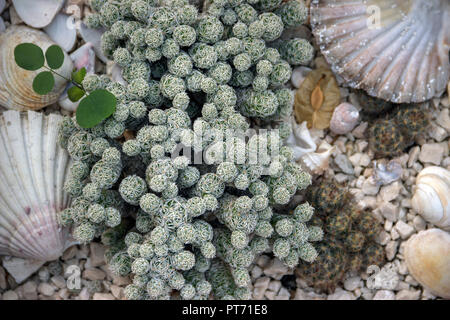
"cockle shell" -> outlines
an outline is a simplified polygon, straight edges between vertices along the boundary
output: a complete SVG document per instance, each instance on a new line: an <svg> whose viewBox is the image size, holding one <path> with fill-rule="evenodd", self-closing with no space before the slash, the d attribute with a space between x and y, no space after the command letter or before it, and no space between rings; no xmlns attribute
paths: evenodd
<svg viewBox="0 0 450 320"><path fill-rule="evenodd" d="M30 111L24 112L9 110L0 115L0 255L8 255L40 261L49 261L57 259L70 242L68 230L58 225L56 213L68 207L70 199L63 189L63 184L69 170L69 158L67 152L58 145L57 140L58 125L63 116L52 114L46 116L42 113Z"/></svg>
<svg viewBox="0 0 450 320"><path fill-rule="evenodd" d="M315 152L308 153L301 157L299 161L306 171L307 171L311 174L320 174L324 172L329 166L329 159L334 151L336 146L332 146L325 141L323 141L319 146Z"/></svg>
<svg viewBox="0 0 450 320"><path fill-rule="evenodd" d="M450 69L449 58L450 34L450 1L443 0L313 0L311 6L311 21L313 32L322 52L332 67L333 71L341 77L344 83L353 88L363 89L373 96L398 103L422 102L442 94L448 81Z"/></svg>
<svg viewBox="0 0 450 320"><path fill-rule="evenodd" d="M44 70L43 68L36 71L28 71L21 68L16 64L14 57L14 50L17 45L29 42L37 45L45 52L49 46L54 44L44 32L23 26L11 26L6 32L0 35L0 104L8 109L25 110L37 110L56 102L66 86L67 81L59 76L55 75L55 85L53 91L46 95L40 95L34 92L32 85L36 75ZM60 68L56 70L59 74L67 78L70 78L73 66L71 59L65 54L64 64Z"/></svg>
<svg viewBox="0 0 450 320"><path fill-rule="evenodd" d="M45 27L44 30L50 38L53 41L61 47L64 51L69 52L72 50L76 42L77 34L75 26L70 21L71 17L63 13L59 13L54 19L51 24Z"/></svg>
<svg viewBox="0 0 450 320"><path fill-rule="evenodd" d="M28 25L37 29L42 28L50 24L57 13L60 11L64 4L65 0L11 0L20 18Z"/></svg>
<svg viewBox="0 0 450 320"><path fill-rule="evenodd" d="M450 171L440 167L433 166L423 169L416 178L416 185L414 195L412 199L412 206L415 211L422 215L425 220L445 230L450 231Z"/></svg>
<svg viewBox="0 0 450 320"><path fill-rule="evenodd" d="M439 229L429 229L425 231L421 231L417 234L412 236L407 242L405 248L404 255L407 266L410 272L415 279L433 293L443 298L450 299L450 234Z"/></svg>
<svg viewBox="0 0 450 320"><path fill-rule="evenodd" d="M291 134L286 141L286 145L290 147L293 151L295 162L299 159L304 155L308 153L314 152L316 150L317 146L311 136L309 131L307 127L307 122L305 121L300 125L296 122L294 118L291 118L291 122L293 130Z"/></svg>

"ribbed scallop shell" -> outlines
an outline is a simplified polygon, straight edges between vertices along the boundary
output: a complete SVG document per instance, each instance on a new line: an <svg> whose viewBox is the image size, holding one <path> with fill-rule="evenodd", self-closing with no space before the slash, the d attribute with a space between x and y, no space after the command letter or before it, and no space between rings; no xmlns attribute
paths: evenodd
<svg viewBox="0 0 450 320"><path fill-rule="evenodd" d="M63 191L64 180L69 170L69 157L65 150L59 147L57 140L58 124L62 117L55 114L46 116L32 111L22 112L11 110L0 115L0 255L9 255L43 261L49 261L58 258L66 247L69 238L68 230L60 227L57 222L56 214L68 206L70 197Z"/></svg>
<svg viewBox="0 0 450 320"><path fill-rule="evenodd" d="M353 88L363 89L373 96L398 103L422 102L442 94L449 78L450 15L450 1L446 0L313 0L311 6L311 22L314 34L324 56L331 65L334 72L340 76L345 84Z"/></svg>
<svg viewBox="0 0 450 320"><path fill-rule="evenodd" d="M408 269L414 278L433 293L443 298L450 299L450 234L439 229L429 229L425 231L421 231L417 234L412 236L405 245L404 256Z"/></svg>
<svg viewBox="0 0 450 320"><path fill-rule="evenodd" d="M450 231L450 171L440 167L433 166L423 169L416 178L416 185L414 195L411 202L413 208L427 221L445 230Z"/></svg>
<svg viewBox="0 0 450 320"><path fill-rule="evenodd" d="M23 26L11 26L0 37L0 105L9 109L22 110L37 110L56 102L65 88L67 81L60 77L55 75L55 85L53 91L46 95L40 95L34 92L32 86L33 80L37 74L44 70L30 71L25 70L17 66L14 57L14 50L16 46L22 43L33 43L39 46L45 52L49 46L54 44L44 32ZM56 72L69 79L73 68L71 59L65 54L64 64Z"/></svg>

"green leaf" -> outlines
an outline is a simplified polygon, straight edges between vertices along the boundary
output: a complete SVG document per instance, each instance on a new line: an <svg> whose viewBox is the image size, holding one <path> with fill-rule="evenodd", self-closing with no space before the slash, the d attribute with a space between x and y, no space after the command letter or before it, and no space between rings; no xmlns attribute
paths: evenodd
<svg viewBox="0 0 450 320"><path fill-rule="evenodd" d="M18 66L26 70L33 71L37 70L44 66L45 60L43 52L41 48L34 44L30 43L23 43L16 46L14 50L14 54L15 60Z"/></svg>
<svg viewBox="0 0 450 320"><path fill-rule="evenodd" d="M55 45L51 45L47 50L45 54L45 56L48 66L52 69L58 69L63 65L64 61L64 54L62 50L59 46Z"/></svg>
<svg viewBox="0 0 450 320"><path fill-rule="evenodd" d="M55 83L55 81L54 77L52 73L47 71L45 71L40 73L34 78L33 83L33 90L38 94L43 95L47 94L52 91Z"/></svg>
<svg viewBox="0 0 450 320"><path fill-rule="evenodd" d="M103 89L99 89L92 92L80 102L80 104L76 112L76 119L78 124L83 128L91 128L95 126L108 117L113 114L116 108L117 101L115 96L108 91Z"/></svg>
<svg viewBox="0 0 450 320"><path fill-rule="evenodd" d="M77 102L78 101L85 95L85 91L76 86L72 86L74 87L69 88L67 92L68 94L69 99L73 102Z"/></svg>
<svg viewBox="0 0 450 320"><path fill-rule="evenodd" d="M85 77L87 72L85 67L84 67L80 69L80 70L72 72L72 80L76 83L81 85Z"/></svg>

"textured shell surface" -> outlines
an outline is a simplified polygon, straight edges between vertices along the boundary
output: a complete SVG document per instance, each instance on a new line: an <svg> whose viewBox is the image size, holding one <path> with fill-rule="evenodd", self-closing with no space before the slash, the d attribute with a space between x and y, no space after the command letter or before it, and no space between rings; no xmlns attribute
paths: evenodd
<svg viewBox="0 0 450 320"><path fill-rule="evenodd" d="M450 71L449 58L450 36L450 1L443 0L313 0L311 4L311 22L314 34L322 52L334 71L345 84L353 88L363 89L370 95L397 103L422 102L441 95L446 87Z"/></svg>
<svg viewBox="0 0 450 320"><path fill-rule="evenodd" d="M14 50L16 46L22 43L32 43L37 45L45 52L47 48L54 44L45 33L25 26L12 26L5 31L0 37L0 105L9 109L13 109L22 111L27 110L37 110L56 102L66 86L67 81L61 77L55 75L55 85L53 90L47 95L40 95L34 92L32 85L34 77L43 70L32 71L28 71L21 68L16 64L14 57ZM65 52L65 57L64 64L56 72L69 79L73 68L72 62Z"/></svg>
<svg viewBox="0 0 450 320"><path fill-rule="evenodd" d="M28 25L35 28L42 28L50 24L55 16L61 9L64 4L65 0L11 0L20 18Z"/></svg>
<svg viewBox="0 0 450 320"><path fill-rule="evenodd" d="M64 50L69 53L73 48L75 44L77 36L76 29L74 25L68 22L71 18L67 14L59 13L54 19L51 24L50 24L44 28L45 31L50 38Z"/></svg>
<svg viewBox="0 0 450 320"><path fill-rule="evenodd" d="M324 140L318 147L316 152L312 152L308 153L301 157L299 161L306 171L307 171L311 174L320 174L327 170L329 166L329 160L336 147L329 144Z"/></svg>
<svg viewBox="0 0 450 320"><path fill-rule="evenodd" d="M448 231L450 231L450 171L440 167L433 166L423 169L416 178L416 185L413 198L412 199L412 206L415 211L422 215L423 218L436 226Z"/></svg>
<svg viewBox="0 0 450 320"><path fill-rule="evenodd" d="M295 161L296 161L306 154L312 152L316 150L317 146L311 136L309 131L307 127L307 122L305 121L301 124L297 124L296 120L291 117L291 122L293 130L291 134L286 141L286 144L291 147L294 153L294 157Z"/></svg>
<svg viewBox="0 0 450 320"><path fill-rule="evenodd" d="M58 124L63 117L55 114L47 115L31 111L25 112L10 110L0 115L0 255L8 255L35 260L48 261L57 259L71 242L68 230L59 226L57 220L57 213L67 207L70 201L68 196L63 190L63 184L69 170L70 161L67 152L58 146L57 139Z"/></svg>
<svg viewBox="0 0 450 320"><path fill-rule="evenodd" d="M407 242L405 246L404 256L408 269L414 278L433 293L443 298L450 299L450 233L438 229L429 229L425 231L421 231L417 234L412 236Z"/></svg>

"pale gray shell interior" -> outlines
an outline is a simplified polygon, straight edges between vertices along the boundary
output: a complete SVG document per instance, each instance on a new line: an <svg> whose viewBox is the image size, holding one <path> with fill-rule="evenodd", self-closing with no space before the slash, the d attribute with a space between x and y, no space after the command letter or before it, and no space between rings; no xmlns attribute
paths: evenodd
<svg viewBox="0 0 450 320"><path fill-rule="evenodd" d="M311 23L316 40L322 52L336 74L341 77L342 82L353 88L363 89L370 95L397 103L422 102L441 95L445 89L449 78L450 14L450 0L313 0L311 4Z"/></svg>
<svg viewBox="0 0 450 320"><path fill-rule="evenodd" d="M50 261L58 258L66 247L69 237L68 230L59 226L57 220L57 213L68 206L70 199L63 189L64 180L69 170L69 157L65 150L61 148L57 142L58 124L62 117L56 114L46 115L32 111L22 112L11 110L0 115L0 255L8 255L39 260Z"/></svg>

